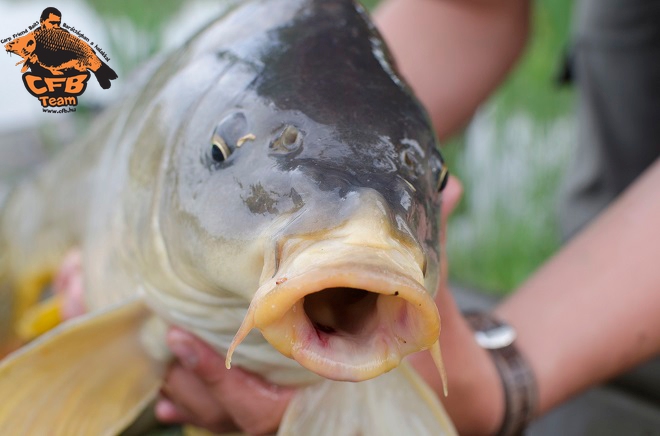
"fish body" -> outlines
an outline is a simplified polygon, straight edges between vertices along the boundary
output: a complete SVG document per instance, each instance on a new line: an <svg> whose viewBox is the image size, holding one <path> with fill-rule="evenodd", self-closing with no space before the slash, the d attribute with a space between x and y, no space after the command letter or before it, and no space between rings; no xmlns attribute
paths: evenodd
<svg viewBox="0 0 660 436"><path fill-rule="evenodd" d="M115 322L122 326L149 313L152 320L140 325L139 341L152 361L164 356L163 325L178 325L200 336L233 362L278 383L307 386L292 405L281 431L304 434L323 421L307 405L320 395L336 398L324 405L327 415L355 413L362 416L340 431L365 432L376 429L374 416L385 416L408 429L410 416L430 434L453 433L435 397L410 370L379 376L397 367L405 355L437 345L440 323L433 296L438 284L440 188L445 173L429 118L396 71L384 44L361 6L349 0L267 0L240 3L161 63L131 97L105 115L89 133L12 193L0 216L0 243L6 254L0 260L0 273L6 300L13 300L14 313L26 309L68 249L82 246L87 317L67 328L68 322L0 367L0 394L7 371L45 357L45 348L59 341L68 346L72 339ZM81 346L70 352L94 367L94 358ZM367 397L351 393L341 381L356 381L358 392L371 392ZM344 395L354 396L355 406L348 410ZM395 392L389 405L382 404L385 392ZM96 313L105 314L102 322L94 323Z"/></svg>
<svg viewBox="0 0 660 436"><path fill-rule="evenodd" d="M95 75L102 88L106 89L111 86L110 80L117 79L117 74L99 58L91 47L78 37L59 27L46 29L40 27L29 33L13 40L5 45L5 50L11 53L15 53L24 58L22 72L25 72L29 67L33 72L46 71L54 75L61 75L68 71L74 70L79 72L92 71Z"/></svg>

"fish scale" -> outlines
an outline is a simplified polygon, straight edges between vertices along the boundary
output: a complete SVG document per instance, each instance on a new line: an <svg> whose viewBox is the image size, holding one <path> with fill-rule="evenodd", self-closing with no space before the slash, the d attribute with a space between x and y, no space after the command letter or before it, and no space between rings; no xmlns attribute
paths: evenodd
<svg viewBox="0 0 660 436"><path fill-rule="evenodd" d="M35 40L50 50L55 51L59 51L66 50L74 53L76 57L88 56L93 53L93 52L86 43L79 38L66 31L59 29L41 29L35 33Z"/></svg>

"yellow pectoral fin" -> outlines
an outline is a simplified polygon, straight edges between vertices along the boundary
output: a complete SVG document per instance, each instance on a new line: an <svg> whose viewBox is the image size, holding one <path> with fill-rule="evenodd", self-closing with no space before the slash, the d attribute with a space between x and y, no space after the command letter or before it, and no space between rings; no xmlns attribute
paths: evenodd
<svg viewBox="0 0 660 436"><path fill-rule="evenodd" d="M42 273L30 275L30 279L22 281L16 286L13 297L13 322L16 324L24 315L27 311L38 303L44 292L44 288L51 282L54 276L53 271L43 271Z"/></svg>
<svg viewBox="0 0 660 436"><path fill-rule="evenodd" d="M278 435L334 435L355 434L380 436L405 434L425 436L457 435L456 430L446 414L437 396L407 363L403 362L397 369L370 380L355 383L326 380L300 390L289 405L279 429Z"/></svg>
<svg viewBox="0 0 660 436"><path fill-rule="evenodd" d="M62 297L58 296L53 296L37 304L26 311L18 321L16 327L16 332L21 339L25 341L29 341L59 325L63 320L61 313L62 301Z"/></svg>
<svg viewBox="0 0 660 436"><path fill-rule="evenodd" d="M150 316L148 309L140 300L133 300L100 313L86 315L64 323L9 356L0 363L0 434L61 435L97 435L116 434L133 421L149 401L155 397L161 384L165 364L154 359L144 350L140 338L144 323Z"/></svg>
<svg viewBox="0 0 660 436"><path fill-rule="evenodd" d="M21 342L16 335L14 327L14 295L9 285L3 281L4 278L0 270L0 359L7 354L20 346Z"/></svg>
<svg viewBox="0 0 660 436"><path fill-rule="evenodd" d="M43 298L44 288L52 279L52 274L47 272L31 275L29 280L24 280L19 285L13 286L0 270L0 358L41 334L61 323L59 298L52 297L42 302L38 302Z"/></svg>

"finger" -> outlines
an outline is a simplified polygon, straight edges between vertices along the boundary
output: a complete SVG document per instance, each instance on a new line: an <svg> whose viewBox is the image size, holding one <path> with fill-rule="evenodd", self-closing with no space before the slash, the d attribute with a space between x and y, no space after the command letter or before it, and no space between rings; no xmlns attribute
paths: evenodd
<svg viewBox="0 0 660 436"><path fill-rule="evenodd" d="M168 344L174 353L182 360L183 364L199 376L201 381L207 384L211 393L216 400L223 405L233 420L242 431L252 434L262 434L274 432L277 428L295 390L275 385L254 374L235 367L228 371L225 366L224 357L215 352L212 348L195 336L178 328L172 328L168 334Z"/></svg>
<svg viewBox="0 0 660 436"><path fill-rule="evenodd" d="M207 423L185 410L183 406L165 397L161 397L157 402L155 408L156 418L161 422L167 424L184 424L206 429L215 434L223 434L237 431L238 429L235 425L231 424L227 425L223 424Z"/></svg>
<svg viewBox="0 0 660 436"><path fill-rule="evenodd" d="M219 354L203 341L187 331L174 327L168 331L167 338L168 346L179 359L183 366L197 374L205 383L211 386L220 385L229 372L226 370L224 357Z"/></svg>
<svg viewBox="0 0 660 436"><path fill-rule="evenodd" d="M272 434L277 430L287 407L297 389L275 385L252 373L237 368L231 370L222 387L223 395L228 399L225 403L235 423L245 432L251 434ZM246 395L240 393L250 393Z"/></svg>
<svg viewBox="0 0 660 436"><path fill-rule="evenodd" d="M75 248L68 251L65 255L60 265L53 283L54 292L61 292L66 289L69 278L73 275L77 274L82 268L82 256L80 248Z"/></svg>
<svg viewBox="0 0 660 436"><path fill-rule="evenodd" d="M167 336L168 346L179 359L180 365L174 365L169 374L164 389L165 395L183 410L183 414L191 417L186 422L217 432L224 432L238 430L224 400L223 384L228 374L225 364L224 357L220 355L203 341L188 332L175 327L169 330Z"/></svg>
<svg viewBox="0 0 660 436"><path fill-rule="evenodd" d="M442 193L443 197L442 198L443 201L442 206L442 219L444 223L453 211L458 204L462 195L463 190L461 182L454 176L450 175L446 186Z"/></svg>
<svg viewBox="0 0 660 436"><path fill-rule="evenodd" d="M64 319L69 319L84 314L86 311L84 303L84 293L82 263L82 257L80 248L74 248L67 253L57 272L56 276L53 283L53 290L55 294L62 296L63 302L61 312Z"/></svg>
<svg viewBox="0 0 660 436"><path fill-rule="evenodd" d="M179 407L172 401L162 396L157 402L155 406L155 413L156 417L160 422L170 424L191 422L193 417L179 409Z"/></svg>
<svg viewBox="0 0 660 436"><path fill-rule="evenodd" d="M217 391L230 391L244 387L256 390L259 395L272 401L279 399L278 394L284 389L268 382L256 375L239 368L227 370L225 364L225 359L206 343L190 333L175 327L168 332L168 345L181 361L183 366L194 372L206 385L215 387Z"/></svg>
<svg viewBox="0 0 660 436"><path fill-rule="evenodd" d="M462 185L458 179L453 176L449 176L448 182L443 192L441 211L441 221L440 238L442 254L441 261L441 276L446 278L447 266L445 252L446 234L447 224L449 216L454 210L458 204L462 195L463 190Z"/></svg>
<svg viewBox="0 0 660 436"><path fill-rule="evenodd" d="M443 192L443 199L441 215L440 246L441 251L439 269L440 267L440 280L435 300L440 312L441 317L444 321L447 311L452 312L451 307L454 307L453 298L450 294L448 284L448 274L449 268L447 258L446 242L447 234L447 226L448 218L459 202L462 195L462 186L459 180L455 176L450 176L444 191Z"/></svg>
<svg viewBox="0 0 660 436"><path fill-rule="evenodd" d="M191 415L208 422L219 422L230 419L227 412L223 410L222 406L211 393L208 386L193 372L184 368L178 364L174 364L168 372L162 390L163 394L168 398L184 408Z"/></svg>

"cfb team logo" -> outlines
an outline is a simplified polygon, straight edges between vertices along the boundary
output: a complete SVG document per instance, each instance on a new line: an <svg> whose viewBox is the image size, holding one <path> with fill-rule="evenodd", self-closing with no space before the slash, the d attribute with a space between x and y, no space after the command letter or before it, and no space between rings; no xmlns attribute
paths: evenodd
<svg viewBox="0 0 660 436"><path fill-rule="evenodd" d="M111 87L111 81L118 77L114 70L104 63L88 43L90 39L73 27L62 24L67 30L61 27L62 14L55 7L49 7L43 10L39 22L35 22L22 32L12 35L13 39L4 46L6 51L18 55L24 59L15 65L22 65L23 82L28 92L38 99L45 112L70 112L66 110L49 110L45 108L60 108L77 105L79 96L85 91L91 70L103 90ZM107 56L96 44L96 48L106 61L110 61ZM10 39L2 39L3 43Z"/></svg>

